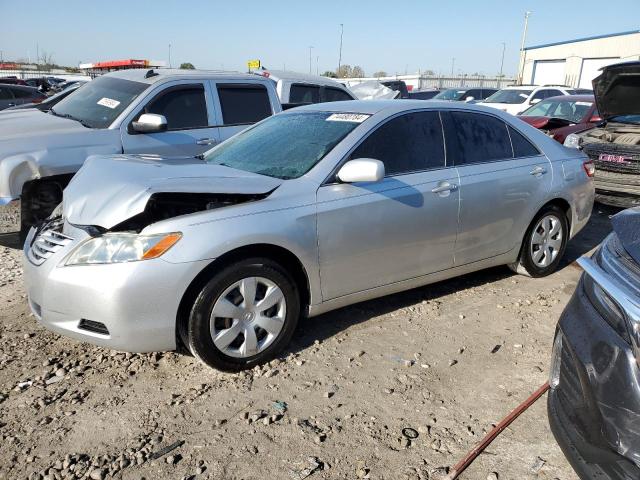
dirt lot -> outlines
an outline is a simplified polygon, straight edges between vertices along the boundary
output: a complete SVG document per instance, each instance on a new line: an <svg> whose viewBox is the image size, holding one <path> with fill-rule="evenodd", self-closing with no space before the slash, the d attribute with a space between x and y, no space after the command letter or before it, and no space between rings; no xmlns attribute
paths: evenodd
<svg viewBox="0 0 640 480"><path fill-rule="evenodd" d="M507 268L497 268L339 310L301 323L292 348L270 365L234 376L209 370L190 357L171 353L143 355L122 354L72 341L45 331L29 313L22 285L19 250L0 246L0 479L112 478L275 479L305 478L316 479L433 479L462 457L493 425L547 380L551 344L556 321L581 275L573 260L591 249L608 233L611 210L597 207L589 227L570 243L565 266L551 277L536 280L513 275ZM549 431L544 397L503 433L460 478L464 479L576 479ZM402 428L413 427L420 435L412 441L403 439ZM169 453L155 458L175 442L185 442ZM3 237L5 246L15 240Z"/></svg>

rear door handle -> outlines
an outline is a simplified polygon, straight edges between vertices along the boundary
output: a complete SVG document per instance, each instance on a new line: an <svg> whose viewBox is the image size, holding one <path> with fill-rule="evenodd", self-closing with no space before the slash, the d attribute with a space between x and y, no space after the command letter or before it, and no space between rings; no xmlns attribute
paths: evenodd
<svg viewBox="0 0 640 480"><path fill-rule="evenodd" d="M196 140L196 144L199 145L205 146L212 145L216 143L216 141L215 139L207 138L203 138Z"/></svg>
<svg viewBox="0 0 640 480"><path fill-rule="evenodd" d="M531 175L538 176L545 174L547 172L546 168L538 166L537 165L530 173Z"/></svg>
<svg viewBox="0 0 640 480"><path fill-rule="evenodd" d="M442 193L449 192L457 190L458 186L456 184L452 184L448 182L443 182L431 190L432 192L437 194Z"/></svg>

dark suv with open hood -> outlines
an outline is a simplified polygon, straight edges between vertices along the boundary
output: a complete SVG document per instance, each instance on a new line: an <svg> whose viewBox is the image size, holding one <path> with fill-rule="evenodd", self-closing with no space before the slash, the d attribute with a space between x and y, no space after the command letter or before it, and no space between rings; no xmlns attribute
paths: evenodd
<svg viewBox="0 0 640 480"><path fill-rule="evenodd" d="M594 92L598 110L603 120L597 127L581 133L569 135L563 145L570 147L581 148L596 164L595 186L596 190L596 199L602 203L623 207L630 207L640 205L640 61L634 61L607 66L602 69L602 74L593 80Z"/></svg>

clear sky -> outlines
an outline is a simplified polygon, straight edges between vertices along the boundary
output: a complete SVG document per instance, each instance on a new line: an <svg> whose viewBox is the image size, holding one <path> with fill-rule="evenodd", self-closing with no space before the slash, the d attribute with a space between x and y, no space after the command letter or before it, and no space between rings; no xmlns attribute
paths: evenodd
<svg viewBox="0 0 640 480"><path fill-rule="evenodd" d="M392 74L429 69L450 74L453 57L455 72L496 74L500 67L502 42L506 42L505 73L511 74L516 71L525 10L531 10L527 44L532 45L595 35L640 29L640 0L510 0L447 0L360 1L348 0L296 1L130 0L94 0L30 1L0 0L0 49L5 59L35 58L37 49L52 54L55 63L67 65L104 60L130 58L168 60L170 42L172 65L190 61L199 68L246 70L246 60L259 58L268 68L309 72L309 46L313 46L311 57L312 71L334 70L337 66L340 35L340 23L344 23L343 64L361 65L367 74L382 70Z"/></svg>

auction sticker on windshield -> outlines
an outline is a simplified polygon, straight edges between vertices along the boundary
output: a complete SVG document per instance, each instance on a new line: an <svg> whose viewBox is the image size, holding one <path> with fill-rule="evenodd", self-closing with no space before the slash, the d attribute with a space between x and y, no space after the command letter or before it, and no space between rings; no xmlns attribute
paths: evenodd
<svg viewBox="0 0 640 480"><path fill-rule="evenodd" d="M361 123L371 116L367 114L342 113L336 113L327 117L326 121L346 122Z"/></svg>
<svg viewBox="0 0 640 480"><path fill-rule="evenodd" d="M103 97L96 103L99 105L107 107L113 109L115 109L121 102L116 100L105 97Z"/></svg>

